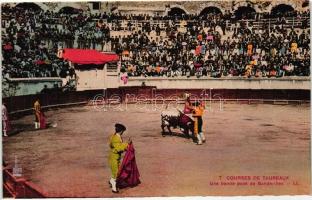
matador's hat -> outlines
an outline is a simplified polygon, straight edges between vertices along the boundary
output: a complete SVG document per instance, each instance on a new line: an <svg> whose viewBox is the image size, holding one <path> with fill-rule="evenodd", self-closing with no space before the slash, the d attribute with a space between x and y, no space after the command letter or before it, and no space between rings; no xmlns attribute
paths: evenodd
<svg viewBox="0 0 312 200"><path fill-rule="evenodd" d="M115 126L115 130L117 133L122 132L126 130L126 127L123 125L119 123L116 123Z"/></svg>

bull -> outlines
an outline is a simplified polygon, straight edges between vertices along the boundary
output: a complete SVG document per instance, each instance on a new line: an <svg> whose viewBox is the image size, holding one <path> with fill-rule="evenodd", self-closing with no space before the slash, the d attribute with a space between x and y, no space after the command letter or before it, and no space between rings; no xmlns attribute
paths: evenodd
<svg viewBox="0 0 312 200"><path fill-rule="evenodd" d="M194 136L194 121L188 116L179 110L175 111L170 111L166 110L161 113L161 120L162 136L165 136L165 128L166 126L168 130L170 135L172 135L171 127L176 128L180 128L187 139Z"/></svg>

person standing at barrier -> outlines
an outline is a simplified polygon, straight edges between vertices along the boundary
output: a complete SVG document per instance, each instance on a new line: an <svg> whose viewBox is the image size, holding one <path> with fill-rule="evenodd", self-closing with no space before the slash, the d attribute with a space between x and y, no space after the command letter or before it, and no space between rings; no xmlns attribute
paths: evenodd
<svg viewBox="0 0 312 200"><path fill-rule="evenodd" d="M192 106L189 94L185 94L186 98L184 105L183 114L184 114L182 118L182 123L186 125L184 126L187 127L190 125L187 123L190 123L195 120L191 118L193 117L192 116L193 106ZM180 130L184 132L184 129L183 128L179 128L182 129ZM188 137L192 136L190 135L186 136ZM187 131L188 133L188 130Z"/></svg>
<svg viewBox="0 0 312 200"><path fill-rule="evenodd" d="M200 101L202 102L196 102L194 106L193 114L194 120L194 131L195 137L196 137L198 141L197 144L200 145L204 142L206 141L205 136L204 136L202 128L203 124L203 115L205 107L204 102L205 101Z"/></svg>
<svg viewBox="0 0 312 200"><path fill-rule="evenodd" d="M193 108L191 104L190 97L191 96L187 95L186 100L184 106L184 108L183 113L188 115L189 113L190 115Z"/></svg>
<svg viewBox="0 0 312 200"><path fill-rule="evenodd" d="M120 166L121 154L128 148L128 144L131 143L131 139L129 139L128 143L124 143L121 136L126 130L126 127L123 125L118 123L116 124L115 125L115 133L110 137L109 144L110 149L109 156L109 165L111 169L111 178L109 182L112 188L112 192L117 193L118 193L118 190L116 184L116 180L118 172Z"/></svg>
<svg viewBox="0 0 312 200"><path fill-rule="evenodd" d="M9 132L11 127L10 126L8 113L5 103L3 103L2 106L2 124L3 136L6 137L8 136L8 132Z"/></svg>
<svg viewBox="0 0 312 200"><path fill-rule="evenodd" d="M200 102L199 109L199 113L198 111L199 117L199 134L201 138L202 142L204 142L205 144L206 140L205 135L204 136L203 129L203 116L205 109L205 102L203 100Z"/></svg>
<svg viewBox="0 0 312 200"><path fill-rule="evenodd" d="M35 121L35 129L39 129L40 128L40 124L41 108L39 98L36 98L36 100L34 104Z"/></svg>

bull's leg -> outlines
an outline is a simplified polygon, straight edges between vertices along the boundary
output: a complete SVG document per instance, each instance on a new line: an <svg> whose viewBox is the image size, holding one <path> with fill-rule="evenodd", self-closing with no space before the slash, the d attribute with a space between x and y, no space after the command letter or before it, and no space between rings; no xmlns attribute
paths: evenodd
<svg viewBox="0 0 312 200"><path fill-rule="evenodd" d="M172 132L169 125L167 127L170 135L172 135Z"/></svg>
<svg viewBox="0 0 312 200"><path fill-rule="evenodd" d="M194 123L190 123L189 122L188 127L190 131L190 136L193 140L195 143L196 137L195 139L194 127Z"/></svg>
<svg viewBox="0 0 312 200"><path fill-rule="evenodd" d="M189 134L189 130L188 126L183 127L184 129L184 134L187 139L190 137Z"/></svg>
<svg viewBox="0 0 312 200"><path fill-rule="evenodd" d="M165 137L165 130L164 129L165 125L161 125L162 131L162 136Z"/></svg>

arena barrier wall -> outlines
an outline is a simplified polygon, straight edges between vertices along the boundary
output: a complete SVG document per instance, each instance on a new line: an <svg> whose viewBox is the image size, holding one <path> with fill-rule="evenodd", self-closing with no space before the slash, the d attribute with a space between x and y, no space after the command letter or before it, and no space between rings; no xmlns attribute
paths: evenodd
<svg viewBox="0 0 312 200"><path fill-rule="evenodd" d="M40 188L31 182L23 178L14 177L12 173L12 169L7 168L3 168L3 195L4 197L23 198L43 198L47 197L47 194Z"/></svg>
<svg viewBox="0 0 312 200"><path fill-rule="evenodd" d="M150 102L157 99L167 101L180 99L183 103L183 95L185 92L189 93L193 96L202 97L204 96L211 100L221 100L225 102L232 101L263 102L267 102L272 103L284 101L287 102L310 102L310 90L296 89L186 89L157 89L156 87L142 86L130 87L121 87L113 89L82 91L77 91L62 93L57 92L44 94L19 96L4 98L3 100L7 105L10 115L16 115L28 113L29 114L33 113L33 104L36 98L39 97L43 109L48 109L56 107L81 105L85 105L93 101L102 101L113 100L118 103L127 102L135 102L141 99L149 100Z"/></svg>

